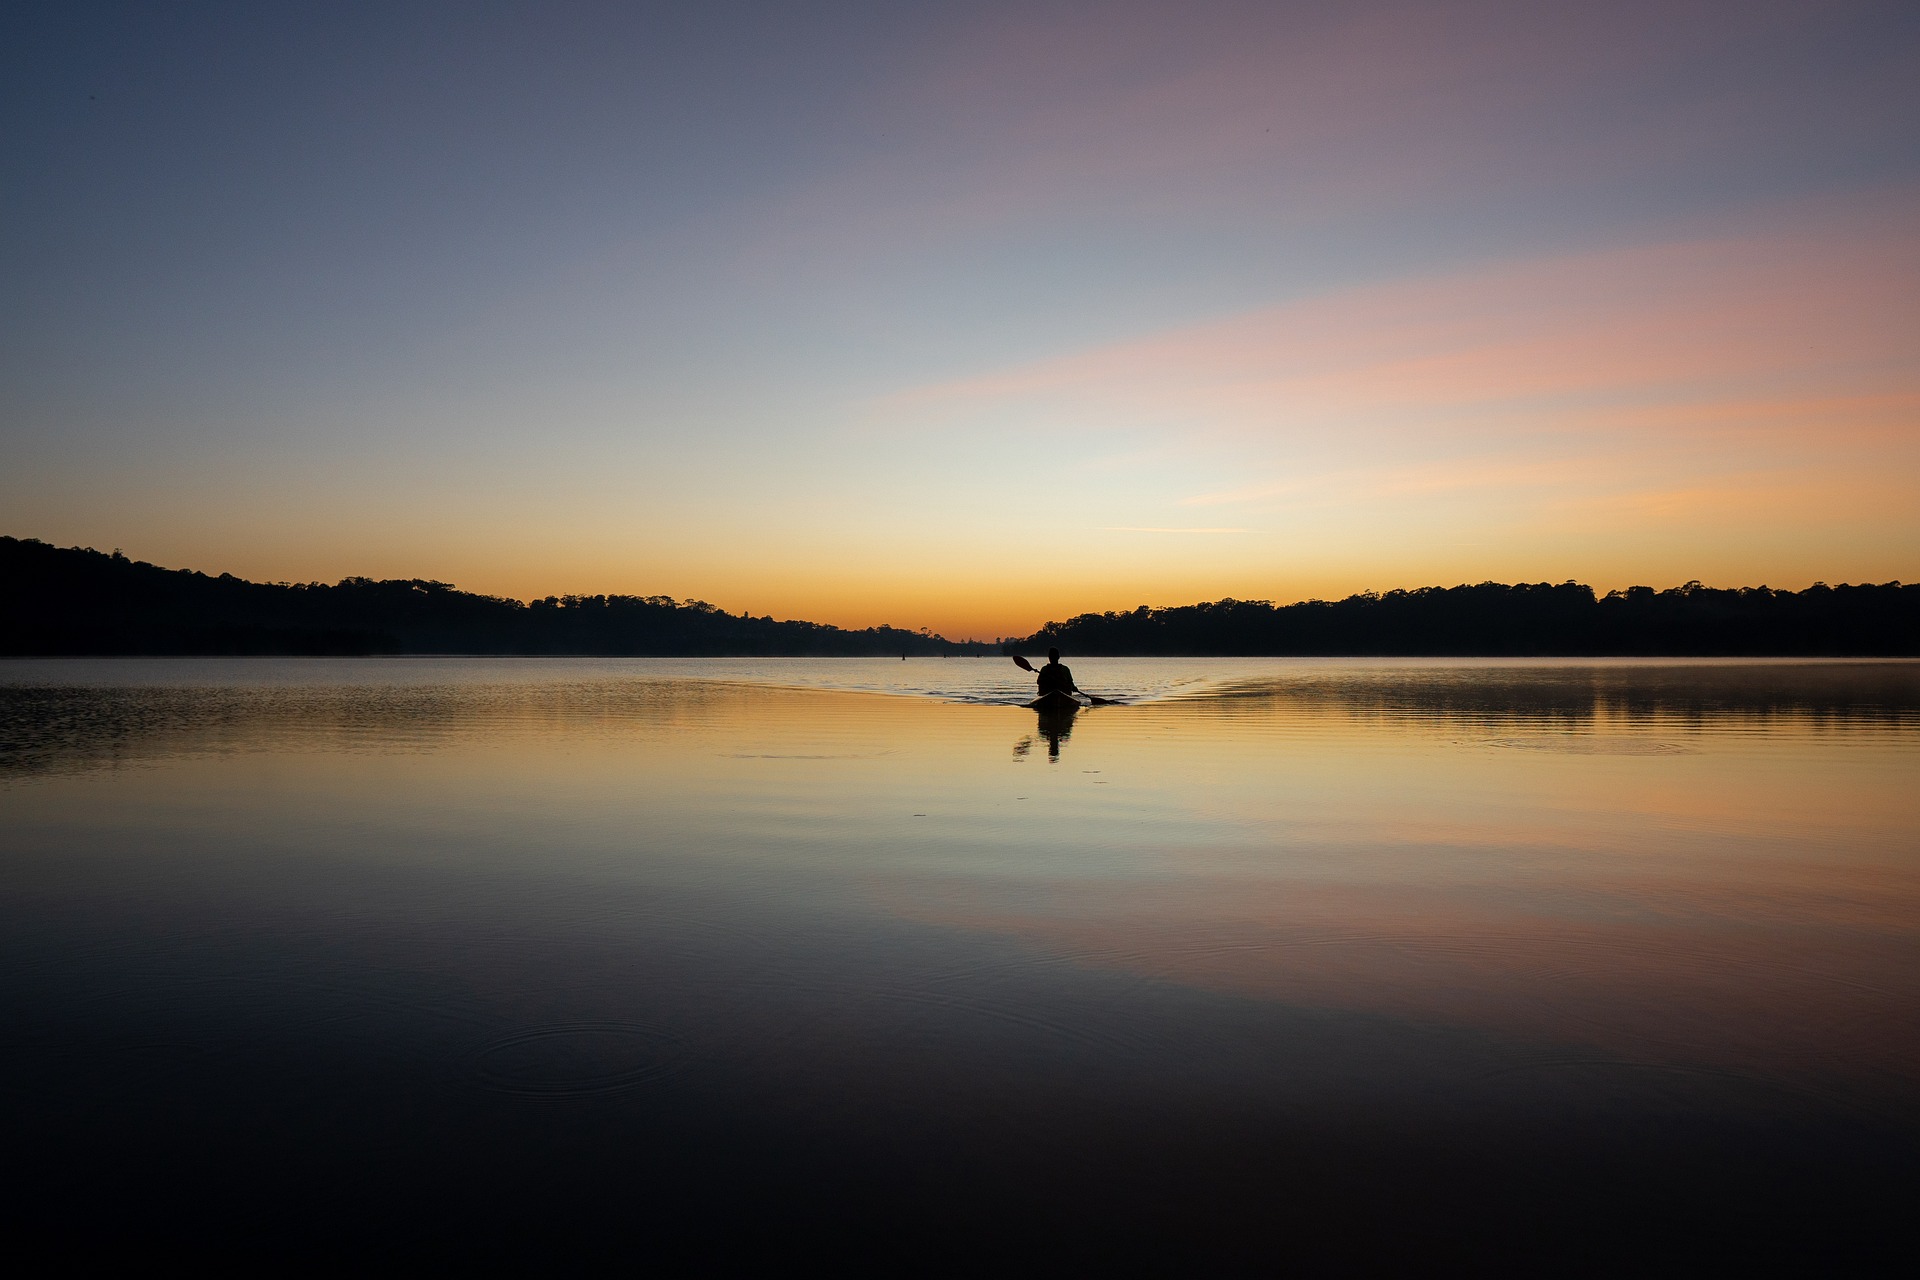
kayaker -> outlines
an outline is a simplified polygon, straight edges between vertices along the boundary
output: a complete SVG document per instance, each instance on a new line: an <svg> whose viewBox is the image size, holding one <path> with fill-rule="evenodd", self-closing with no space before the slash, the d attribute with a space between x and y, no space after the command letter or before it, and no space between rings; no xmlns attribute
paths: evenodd
<svg viewBox="0 0 1920 1280"><path fill-rule="evenodd" d="M1037 671L1038 694L1043 697L1051 693L1073 694L1080 692L1074 683L1070 669L1060 662L1060 650L1051 647L1048 651L1048 663Z"/></svg>

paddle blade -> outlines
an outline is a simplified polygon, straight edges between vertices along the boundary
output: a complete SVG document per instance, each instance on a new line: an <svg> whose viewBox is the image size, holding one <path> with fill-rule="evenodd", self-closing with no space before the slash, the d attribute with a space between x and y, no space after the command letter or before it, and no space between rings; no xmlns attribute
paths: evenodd
<svg viewBox="0 0 1920 1280"><path fill-rule="evenodd" d="M1026 671L1033 672L1034 669L1030 662L1024 657L1019 655L1012 655L1012 660L1017 666Z"/></svg>

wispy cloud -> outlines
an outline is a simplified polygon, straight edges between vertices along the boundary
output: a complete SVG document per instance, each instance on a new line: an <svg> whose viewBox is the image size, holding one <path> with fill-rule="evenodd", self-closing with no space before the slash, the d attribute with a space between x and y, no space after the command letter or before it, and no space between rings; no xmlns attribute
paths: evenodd
<svg viewBox="0 0 1920 1280"><path fill-rule="evenodd" d="M1112 573L1211 575L1223 592L1286 595L1306 565L1340 565L1341 590L1381 581L1579 573L1610 583L1719 575L1727 581L1906 576L1920 536L1920 264L1920 191L1893 191L1849 204L1784 209L1744 232L1500 263L1482 269L1370 284L910 389L876 408L893 433L937 432L942 442L1013 429L1049 440L1059 456L1106 458L1093 518L1132 517L1138 524L1110 526ZM1180 518L1237 517L1243 525L1187 525Z"/></svg>
<svg viewBox="0 0 1920 1280"><path fill-rule="evenodd" d="M1167 420L1188 424L1263 429L1414 412L1428 418L1461 411L1587 412L1602 400L1626 410L1643 409L1649 397L1691 405L1716 397L1752 402L1772 395L1885 394L1912 389L1917 371L1915 293L1920 273L1920 197L1908 195L1899 212L1911 225L1828 226L1536 259L1476 271L1351 289L1051 359L904 391L883 402L887 410L952 415L1010 402L1099 405L1099 421Z"/></svg>

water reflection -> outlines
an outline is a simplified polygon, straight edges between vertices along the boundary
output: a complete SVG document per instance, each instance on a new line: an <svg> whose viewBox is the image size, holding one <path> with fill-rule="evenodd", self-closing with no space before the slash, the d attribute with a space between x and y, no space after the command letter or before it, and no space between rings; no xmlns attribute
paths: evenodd
<svg viewBox="0 0 1920 1280"><path fill-rule="evenodd" d="M1260 715L1288 709L1337 709L1357 714L1471 724L1513 722L1560 729L1586 729L1602 723L1728 725L1788 717L1837 726L1914 725L1920 717L1920 669L1910 662L1721 662L1659 663L1645 661L1556 665L1493 663L1474 665L1356 664L1293 668L1285 674L1236 679L1194 700L1219 714Z"/></svg>
<svg viewBox="0 0 1920 1280"><path fill-rule="evenodd" d="M1714 1258L1885 1242L1920 1146L1920 667L1913 664L1272 664L1199 679L1134 663L1136 685L1188 693L1081 715L805 689L807 666L714 682L671 666L380 667L340 663L315 680L269 665L190 682L123 664L121 678L0 683L0 1073L10 1151L40 1172L22 1213L203 1244L207 1200L272 1241L398 1239L431 1254L456 1222L482 1252L550 1258L599 1242L706 1258L748 1218L782 1237L874 1240L875 1220L1001 1247L1029 1228L1125 1258L1168 1241L1244 1262L1463 1251L1645 1250L1666 1222Z"/></svg>
<svg viewBox="0 0 1920 1280"><path fill-rule="evenodd" d="M1037 734L1046 742L1049 763L1058 763L1063 743L1070 737L1078 711L1078 707L1054 708L1035 708ZM1013 755L1016 760L1027 758L1034 744L1034 737L1030 734L1017 741L1013 749Z"/></svg>
<svg viewBox="0 0 1920 1280"><path fill-rule="evenodd" d="M734 663L721 680L693 678L705 664L668 660L516 662L474 659L475 672L449 661L175 660L37 663L0 661L0 774L120 763L183 752L316 742L384 749L512 723L583 726L662 719L671 726L757 686L756 699L782 700L796 687L881 683L839 660ZM1397 731L1480 731L1473 740L1485 746L1546 745L1542 739L1496 737L1503 729L1558 737L1557 749L1621 752L1687 750L1630 741L1584 742L1598 734L1738 732L1791 721L1794 730L1911 731L1920 725L1920 664L1900 661L1684 662L1617 661L1588 664L1205 660L1192 662L1111 659L1102 673L1124 695L1173 690L1180 716L1194 725L1230 718L1249 725L1394 725ZM1036 711L1036 730L1054 760L1074 729L1076 709ZM1136 716L1162 715L1170 704L1148 698ZM904 692L926 682L911 680L893 686Z"/></svg>

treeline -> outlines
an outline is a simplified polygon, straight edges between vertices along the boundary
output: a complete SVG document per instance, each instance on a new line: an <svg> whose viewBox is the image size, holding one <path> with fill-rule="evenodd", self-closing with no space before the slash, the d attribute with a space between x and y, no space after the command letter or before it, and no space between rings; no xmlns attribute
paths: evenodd
<svg viewBox="0 0 1920 1280"><path fill-rule="evenodd" d="M854 631L816 623L730 614L709 604L660 596L576 595L524 602L467 592L438 581L349 578L335 584L260 583L131 561L123 555L0 536L0 655L299 655L445 654L643 656L883 656L981 653L993 647L887 626ZM1696 582L1661 591L1639 585L1598 598L1589 586L1569 583L1433 587L1286 605L1238 600L1085 615L1048 625L1004 649L1030 653L1052 646L1083 656L1484 655L1920 655L1920 584L1816 586L1797 592L1758 588L1710 589Z"/></svg>
<svg viewBox="0 0 1920 1280"><path fill-rule="evenodd" d="M1089 614L1046 625L1029 638L1004 646L1011 652L1033 652L1055 645L1073 656L1236 655L1478 655L1482 656L1723 655L1735 656L1920 655L1920 585L1817 585L1798 592L1757 588L1712 589L1695 582L1663 591L1640 585L1598 597L1589 586L1570 582L1510 585L1494 583L1358 594L1339 601L1310 601L1287 605L1231 599L1178 607Z"/></svg>
<svg viewBox="0 0 1920 1280"><path fill-rule="evenodd" d="M856 631L815 623L730 614L706 602L616 595L550 597L530 603L467 592L438 581L349 578L335 584L254 583L237 577L167 569L90 549L58 548L36 540L0 537L0 654L12 656L101 655L334 655L425 654L633 656L878 656L958 654L992 651L985 643L954 643L928 633L883 626Z"/></svg>

